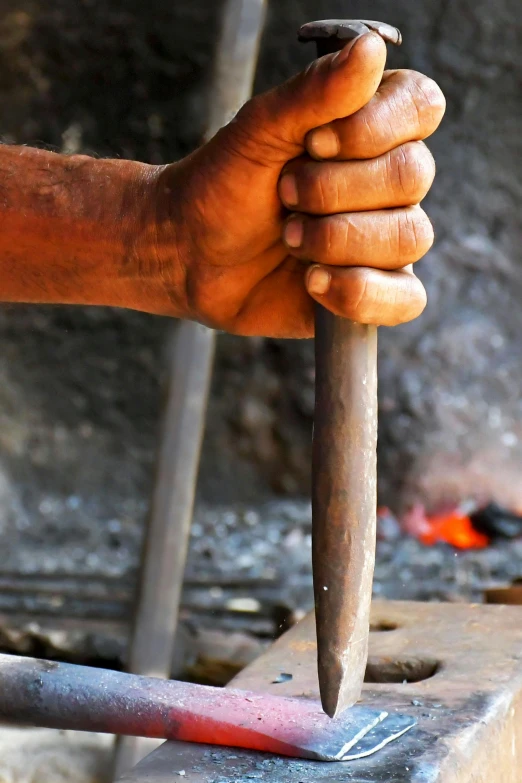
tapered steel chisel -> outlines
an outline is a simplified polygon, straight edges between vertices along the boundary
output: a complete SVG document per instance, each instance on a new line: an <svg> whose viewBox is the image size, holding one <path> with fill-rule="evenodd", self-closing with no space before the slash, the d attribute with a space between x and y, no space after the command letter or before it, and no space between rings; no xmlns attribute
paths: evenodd
<svg viewBox="0 0 522 783"><path fill-rule="evenodd" d="M330 717L335 717L358 700L361 694L368 654L369 620L375 559L376 517L377 384L377 328L356 323L336 316L318 304L316 310L316 393L312 477L313 567L317 630L319 683L323 708ZM319 56L339 51L351 40L370 31L378 32L386 42L401 44L401 33L395 28L380 22L361 20L327 20L307 24L298 32L301 42L316 41Z"/></svg>

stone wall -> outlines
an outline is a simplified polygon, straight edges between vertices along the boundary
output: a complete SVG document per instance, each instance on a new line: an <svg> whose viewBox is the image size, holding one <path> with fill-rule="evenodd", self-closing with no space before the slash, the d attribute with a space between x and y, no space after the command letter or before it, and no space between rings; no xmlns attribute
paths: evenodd
<svg viewBox="0 0 522 783"><path fill-rule="evenodd" d="M522 113L521 108L522 6L518 0L399 0L391 7L385 0L353 1L273 0L262 52L259 90L291 74L312 56L295 42L295 29L308 18L346 15L385 19L402 28L406 42L393 64L425 71L440 82L449 100L447 120L431 142L440 173L428 206L436 226L439 244L419 268L431 294L429 309L420 321L408 327L382 331L380 354L381 391L380 500L398 510L418 499L431 505L471 496L490 497L522 507L522 396L522 313L519 302L522 285ZM66 534L71 546L88 547L97 522L107 531L107 522L138 528L146 508L154 451L165 320L134 313L93 309L4 307L0 313L2 348L0 355L0 529L11 552L22 542L59 541ZM6 142L37 143L70 152L78 150L163 162L184 154L196 143L204 128L208 78L220 4L197 0L0 0L0 130ZM221 337L198 497L205 503L258 502L275 493L308 494L313 383L312 344Z"/></svg>

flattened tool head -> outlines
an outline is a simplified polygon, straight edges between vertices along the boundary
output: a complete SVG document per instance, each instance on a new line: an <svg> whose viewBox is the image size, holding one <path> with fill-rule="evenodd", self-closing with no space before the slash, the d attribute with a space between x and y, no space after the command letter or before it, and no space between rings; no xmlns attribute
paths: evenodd
<svg viewBox="0 0 522 783"><path fill-rule="evenodd" d="M304 42L331 39L344 43L370 31L376 32L387 42L397 45L402 45L402 35L398 29L385 23L368 20L323 20L305 24L299 31L299 41Z"/></svg>
<svg viewBox="0 0 522 783"><path fill-rule="evenodd" d="M231 744L292 757L331 762L350 761L372 755L413 728L417 722L410 716L357 705L334 720L326 716L318 702L306 699L284 698L271 695L225 689L226 709L222 710L219 731L230 740L215 744ZM245 699L249 701L245 711Z"/></svg>

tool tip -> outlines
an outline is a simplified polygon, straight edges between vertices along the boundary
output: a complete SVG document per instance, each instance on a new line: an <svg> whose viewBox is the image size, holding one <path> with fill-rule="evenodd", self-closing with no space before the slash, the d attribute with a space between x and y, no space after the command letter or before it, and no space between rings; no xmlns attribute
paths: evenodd
<svg viewBox="0 0 522 783"><path fill-rule="evenodd" d="M360 677L354 677L354 670L347 670L341 666L337 666L334 668L330 668L326 677L320 677L320 681L321 701L323 710L330 718L334 719L341 715L344 711L355 704L360 698L362 687L362 681Z"/></svg>

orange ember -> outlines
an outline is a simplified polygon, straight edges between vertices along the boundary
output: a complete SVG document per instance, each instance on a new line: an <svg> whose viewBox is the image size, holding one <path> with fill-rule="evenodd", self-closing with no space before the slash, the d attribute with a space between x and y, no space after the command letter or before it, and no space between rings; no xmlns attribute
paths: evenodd
<svg viewBox="0 0 522 783"><path fill-rule="evenodd" d="M479 549L487 547L491 541L487 536L475 530L469 517L457 510L448 513L426 518L426 524L423 530L419 532L419 540L424 544L429 546L439 542L446 542L460 549Z"/></svg>

